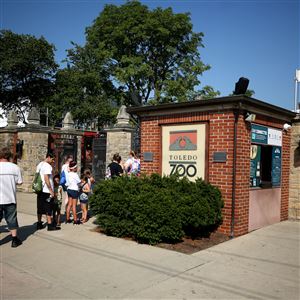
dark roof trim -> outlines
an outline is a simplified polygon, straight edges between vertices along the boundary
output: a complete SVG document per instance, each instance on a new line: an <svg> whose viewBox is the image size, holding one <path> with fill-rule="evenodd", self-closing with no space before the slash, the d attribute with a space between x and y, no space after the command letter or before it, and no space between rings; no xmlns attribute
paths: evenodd
<svg viewBox="0 0 300 300"><path fill-rule="evenodd" d="M128 113L139 116L160 116L170 114L194 112L209 112L213 111L222 112L226 110L233 110L238 109L262 115L290 122L297 115L291 111L256 99L245 96L237 96L232 96L208 99L209 100L197 100L189 102L173 103L164 104L153 106L148 106L130 107L126 109Z"/></svg>

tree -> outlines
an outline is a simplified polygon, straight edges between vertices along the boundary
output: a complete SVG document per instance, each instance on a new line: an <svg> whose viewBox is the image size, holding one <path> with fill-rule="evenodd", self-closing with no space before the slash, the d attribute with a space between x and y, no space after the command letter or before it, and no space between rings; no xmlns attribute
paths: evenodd
<svg viewBox="0 0 300 300"><path fill-rule="evenodd" d="M0 96L2 109L6 111L12 109L16 110L23 121L25 121L24 113L34 105L38 105L42 106L49 98L53 92L53 77L58 67L54 59L54 53L55 49L54 45L48 43L43 37L39 38L30 35L16 34L8 30L0 30Z"/></svg>
<svg viewBox="0 0 300 300"><path fill-rule="evenodd" d="M255 91L250 89L247 89L244 95L250 97L254 96L255 95ZM235 95L234 92L234 91L230 94L228 95L231 96Z"/></svg>
<svg viewBox="0 0 300 300"><path fill-rule="evenodd" d="M103 85L98 75L98 73L91 70L88 72L84 72L74 67L70 67L59 71L58 70L56 77L56 91L50 102L50 108L49 112L52 125L62 120L66 112L70 111L72 114L74 119L80 124L87 126L92 122L93 122L97 119L98 127L101 127L114 119L117 113L117 109L113 107L112 97L104 92ZM105 90L109 90L108 86Z"/></svg>
<svg viewBox="0 0 300 300"><path fill-rule="evenodd" d="M81 124L86 125L97 120L99 127L114 120L117 113L116 107L119 102L118 93L116 88L109 79L110 74L99 64L97 57L94 52L89 51L89 49L75 45L75 49L69 50L69 54L73 59L72 65L68 64L67 68L58 71L56 77L56 90L54 95L51 99L50 117L53 124L61 120L66 112L70 111L75 119Z"/></svg>
<svg viewBox="0 0 300 300"><path fill-rule="evenodd" d="M174 14L171 8L163 9L158 7L152 11L138 1L129 1L123 5L119 6L113 5L106 5L104 9L94 21L92 25L86 29L86 45L82 48L78 46L68 52L68 61L75 66L81 65L87 60L102 73L109 74L106 78L114 86L123 103L138 105L147 103L152 98L154 103L187 101L194 92L194 88L200 84L199 75L210 68L201 61L199 50L203 46L202 41L203 33L193 33L190 15L186 13Z"/></svg>

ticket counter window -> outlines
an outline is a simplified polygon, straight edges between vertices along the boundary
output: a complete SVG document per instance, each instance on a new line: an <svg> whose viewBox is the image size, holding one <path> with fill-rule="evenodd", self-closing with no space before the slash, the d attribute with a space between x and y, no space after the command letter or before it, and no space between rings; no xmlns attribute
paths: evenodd
<svg viewBox="0 0 300 300"><path fill-rule="evenodd" d="M251 160L250 175L250 186L260 188L267 188L276 187L280 186L281 176L281 147L276 146L264 145L259 145L251 144L251 152L250 156Z"/></svg>

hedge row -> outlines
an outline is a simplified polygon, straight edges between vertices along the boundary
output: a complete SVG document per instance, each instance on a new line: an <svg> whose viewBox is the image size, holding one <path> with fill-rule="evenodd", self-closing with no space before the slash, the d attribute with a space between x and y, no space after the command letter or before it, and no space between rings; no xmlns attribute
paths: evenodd
<svg viewBox="0 0 300 300"><path fill-rule="evenodd" d="M193 236L197 236L207 234L220 224L222 220L221 212L223 203L219 189L198 178L194 183L185 178L181 179L175 176L162 177L156 173L150 176L132 177L123 176L114 180L101 181L97 184L90 199L90 207L93 213L96 217L97 222L106 234L119 237L131 237L141 243L155 244L161 242L167 242L171 243L180 241L184 235Z"/></svg>

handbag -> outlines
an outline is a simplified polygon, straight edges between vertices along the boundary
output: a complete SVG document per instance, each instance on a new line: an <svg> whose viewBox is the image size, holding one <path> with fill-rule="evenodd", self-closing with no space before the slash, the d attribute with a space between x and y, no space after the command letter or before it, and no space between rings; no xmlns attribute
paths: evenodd
<svg viewBox="0 0 300 300"><path fill-rule="evenodd" d="M34 178L32 185L32 188L34 192L35 193L39 194L38 193L42 192L43 187L42 180L40 172L36 172Z"/></svg>
<svg viewBox="0 0 300 300"><path fill-rule="evenodd" d="M61 173L60 180L59 184L63 186L66 184L66 178L65 171L62 171Z"/></svg>
<svg viewBox="0 0 300 300"><path fill-rule="evenodd" d="M82 192L79 197L79 200L82 201L88 201L88 195L86 193Z"/></svg>

